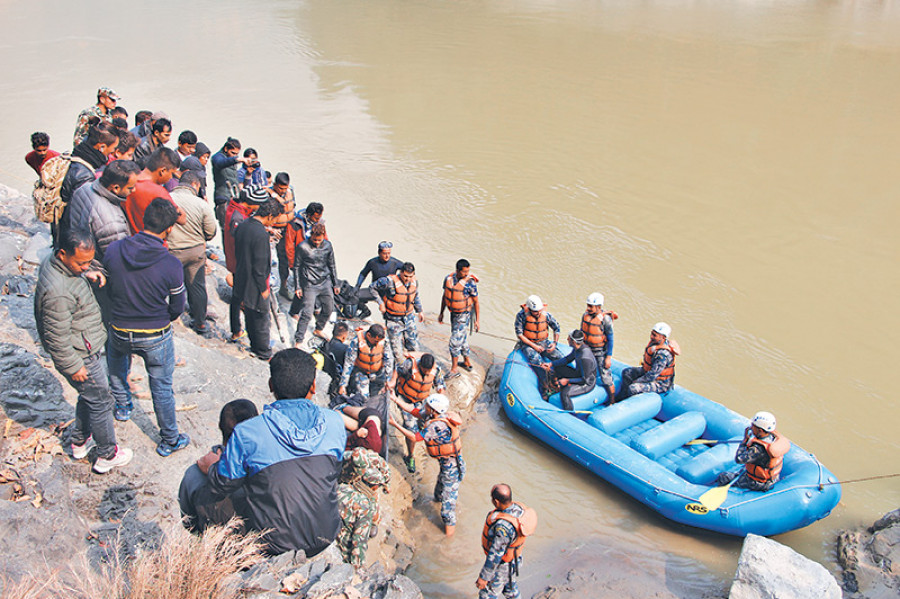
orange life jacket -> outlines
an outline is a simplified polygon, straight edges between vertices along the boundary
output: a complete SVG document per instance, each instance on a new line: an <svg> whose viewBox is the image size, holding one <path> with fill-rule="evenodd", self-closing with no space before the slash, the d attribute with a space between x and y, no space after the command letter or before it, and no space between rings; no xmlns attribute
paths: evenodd
<svg viewBox="0 0 900 599"><path fill-rule="evenodd" d="M484 525L482 535L482 547L486 555L490 552L491 541L489 537L489 531L492 525L499 520L505 520L511 523L515 529L516 533L516 537L508 546L501 559L503 563L508 563L520 554L520 549L525 543L528 532L523 529L523 519L499 510L494 510L488 513ZM529 509L522 504L518 503L514 503L523 509L523 518Z"/></svg>
<svg viewBox="0 0 900 599"><path fill-rule="evenodd" d="M443 297L445 304L452 313L461 313L470 311L472 301L470 296L466 295L464 291L466 283L466 280L459 280L454 284L452 283L455 273L451 273L445 278L443 286Z"/></svg>
<svg viewBox="0 0 900 599"><path fill-rule="evenodd" d="M547 320L547 315L545 310L541 310L536 318L524 303L521 307L525 310L525 321L523 329L524 336L529 340L535 343L539 343L547 339L549 326Z"/></svg>
<svg viewBox="0 0 900 599"><path fill-rule="evenodd" d="M760 466L752 464L745 464L746 471L749 477L754 480L761 483L774 482L778 480L782 467L783 461L783 457L790 450L791 442L777 431L771 433L776 438L772 441L766 441L758 438L751 434L748 440L745 442L748 447L752 444L757 444L762 446L766 451L769 456L769 463L765 466Z"/></svg>
<svg viewBox="0 0 900 599"><path fill-rule="evenodd" d="M418 366L418 362L415 362L410 374L409 378L402 378L398 387L398 392L411 401L415 402L423 400L430 395L435 377L437 366L433 366L430 370L423 375Z"/></svg>
<svg viewBox="0 0 900 599"><path fill-rule="evenodd" d="M395 293L394 295L385 295L384 301L387 314L398 317L410 314L414 308L414 302L417 292L417 282L414 277L408 286L405 286L397 274L392 274L387 277L393 282Z"/></svg>
<svg viewBox="0 0 900 599"><path fill-rule="evenodd" d="M618 316L614 311L601 311L595 314L591 314L586 311L583 315L581 325L581 330L584 334L586 344L593 349L605 348L607 341L607 337L604 332L603 321L604 317L608 315L615 320Z"/></svg>
<svg viewBox="0 0 900 599"><path fill-rule="evenodd" d="M365 373L373 374L381 370L383 364L384 352L384 339L382 339L373 347L369 346L365 338L365 334L362 330L357 333L358 347L358 354L354 365Z"/></svg>
<svg viewBox="0 0 900 599"><path fill-rule="evenodd" d="M679 354L676 343L667 341L663 343L655 345L651 342L646 348L644 353L642 365L644 372L648 372L651 368L653 358L656 352L662 349L669 350L672 354L672 363L658 375L657 380L665 382L673 379L675 372L675 356Z"/></svg>
<svg viewBox="0 0 900 599"><path fill-rule="evenodd" d="M450 416L441 416L431 420L425 425L426 429L431 423L438 421L446 423L449 427L451 431L451 441L444 443L439 442L436 440L425 440L425 444L428 455L435 458L457 456L461 450L461 442L459 432L459 424L462 424L457 418Z"/></svg>

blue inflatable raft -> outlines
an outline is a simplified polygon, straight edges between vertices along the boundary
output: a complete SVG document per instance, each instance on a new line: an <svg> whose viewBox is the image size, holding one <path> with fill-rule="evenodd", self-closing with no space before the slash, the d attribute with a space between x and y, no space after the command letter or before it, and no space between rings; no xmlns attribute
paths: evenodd
<svg viewBox="0 0 900 599"><path fill-rule="evenodd" d="M794 445L784 458L780 481L766 493L734 488L715 490L717 474L726 470L737 471L743 467L733 461L737 445L749 423L748 419L715 402L680 387L665 394L644 393L609 406L606 391L600 385L587 394L574 398L575 415L561 410L558 393L544 402L539 393L537 376L517 349L508 356L498 392L507 417L518 427L666 517L683 524L737 536L752 534L770 536L801 528L827 516L842 497L836 477L811 454ZM618 389L625 364L613 361L612 372ZM726 497L720 505L700 499L715 494ZM685 444L696 439L731 441L712 444Z"/></svg>

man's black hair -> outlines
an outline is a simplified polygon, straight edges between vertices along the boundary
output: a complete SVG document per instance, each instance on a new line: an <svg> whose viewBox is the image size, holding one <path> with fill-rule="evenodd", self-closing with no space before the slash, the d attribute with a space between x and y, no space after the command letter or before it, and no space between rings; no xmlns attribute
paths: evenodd
<svg viewBox="0 0 900 599"><path fill-rule="evenodd" d="M413 263L409 262L404 262L401 267L400 270L401 272L410 273L415 273L415 267Z"/></svg>
<svg viewBox="0 0 900 599"><path fill-rule="evenodd" d="M112 126L119 131L126 130L128 129L127 120L121 117L113 117L111 121Z"/></svg>
<svg viewBox="0 0 900 599"><path fill-rule="evenodd" d="M248 158L251 154L254 155L258 156L258 152L253 148L249 147L245 149L243 153L243 157Z"/></svg>
<svg viewBox="0 0 900 599"><path fill-rule="evenodd" d="M141 169L134 161L128 160L115 160L106 166L99 180L100 185L107 189L113 185L125 186L128 182L130 176L140 173Z"/></svg>
<svg viewBox="0 0 900 599"><path fill-rule="evenodd" d="M169 148L163 147L159 147L152 153L145 164L145 168L152 172L164 167L168 168L171 170L177 170L180 166L181 160L176 151Z"/></svg>
<svg viewBox="0 0 900 599"><path fill-rule="evenodd" d="M224 152L231 149L236 149L240 150L241 146L241 142L236 138L228 137L222 148Z"/></svg>
<svg viewBox="0 0 900 599"><path fill-rule="evenodd" d="M118 131L111 123L104 121L100 121L95 124L89 126L88 133L83 142L90 146L95 146L101 143L108 145L118 142Z"/></svg>
<svg viewBox="0 0 900 599"><path fill-rule="evenodd" d="M512 501L512 492L510 487L504 483L499 483L492 488L491 493L491 498L501 504L505 504Z"/></svg>
<svg viewBox="0 0 900 599"><path fill-rule="evenodd" d="M95 244L93 236L91 232L83 228L75 228L68 226L61 226L58 235L57 245L58 250L65 251L68 256L72 256L77 248L91 250L95 248Z"/></svg>
<svg viewBox="0 0 900 599"><path fill-rule="evenodd" d="M236 425L242 422L258 415L258 411L254 403L247 399L236 399L224 405L220 411L219 428L222 434L222 441L223 445L227 443Z"/></svg>
<svg viewBox="0 0 900 599"><path fill-rule="evenodd" d="M45 146L49 146L49 135L44 132L36 132L31 135L31 144L33 149L38 147Z"/></svg>
<svg viewBox="0 0 900 599"><path fill-rule="evenodd" d="M459 259L456 263L456 271L458 272L464 268L470 267L470 262L463 258Z"/></svg>
<svg viewBox="0 0 900 599"><path fill-rule="evenodd" d="M280 172L275 175L274 184L277 185L290 185L290 175L286 172Z"/></svg>
<svg viewBox="0 0 900 599"><path fill-rule="evenodd" d="M433 354L429 353L424 353L419 359L419 364L423 370L427 371L431 369L434 365L435 361Z"/></svg>
<svg viewBox="0 0 900 599"><path fill-rule="evenodd" d="M185 130L179 134L178 140L178 144L196 144L198 140L197 136L194 132L189 130Z"/></svg>
<svg viewBox="0 0 900 599"><path fill-rule="evenodd" d="M270 368L270 384L276 399L297 399L306 398L315 381L316 373L316 363L310 354L295 348L289 348L276 353L269 362Z"/></svg>
<svg viewBox="0 0 900 599"><path fill-rule="evenodd" d="M383 326L377 323L371 325L367 332L379 339L385 339L385 330Z"/></svg>
<svg viewBox="0 0 900 599"><path fill-rule="evenodd" d="M135 126L139 126L144 122L150 119L152 115L152 111L146 110L139 110L135 115Z"/></svg>
<svg viewBox="0 0 900 599"><path fill-rule="evenodd" d="M320 214L324 211L324 207L321 203L317 202L312 202L307 205L306 211L307 214Z"/></svg>
<svg viewBox="0 0 900 599"><path fill-rule="evenodd" d="M127 119L128 113L125 108L120 106L116 106L110 111L112 116ZM126 126L127 128L127 123Z"/></svg>
<svg viewBox="0 0 900 599"><path fill-rule="evenodd" d="M200 175L196 171L192 170L184 170L179 179L179 186L191 186L196 183L200 183L201 181Z"/></svg>
<svg viewBox="0 0 900 599"><path fill-rule="evenodd" d="M136 148L140 143L140 138L136 135L127 130L119 130L117 133L119 140L116 150L117 152L124 153L131 149Z"/></svg>
<svg viewBox="0 0 900 599"><path fill-rule="evenodd" d="M176 206L169 200L161 197L157 197L148 205L144 213L143 218L144 230L151 233L160 234L175 224L179 216Z"/></svg>
<svg viewBox="0 0 900 599"><path fill-rule="evenodd" d="M168 129L172 129L172 124L170 120L165 118L160 118L155 121L152 127L152 132L157 133L161 133Z"/></svg>
<svg viewBox="0 0 900 599"><path fill-rule="evenodd" d="M338 321L333 325L332 336L335 337L349 331L349 325L344 321Z"/></svg>
<svg viewBox="0 0 900 599"><path fill-rule="evenodd" d="M273 216L277 217L284 213L284 209L283 204L275 198L269 198L265 203L261 204L254 214L254 216L262 218Z"/></svg>

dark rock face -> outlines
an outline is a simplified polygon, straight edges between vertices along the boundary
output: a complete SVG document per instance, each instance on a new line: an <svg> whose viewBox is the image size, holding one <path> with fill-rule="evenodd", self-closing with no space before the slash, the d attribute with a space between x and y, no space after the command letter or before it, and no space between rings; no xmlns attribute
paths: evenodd
<svg viewBox="0 0 900 599"><path fill-rule="evenodd" d="M838 540L838 560L843 569L843 588L847 597L872 599L893 598L900 596L900 509L896 509L878 520L865 531L847 531L841 534Z"/></svg>

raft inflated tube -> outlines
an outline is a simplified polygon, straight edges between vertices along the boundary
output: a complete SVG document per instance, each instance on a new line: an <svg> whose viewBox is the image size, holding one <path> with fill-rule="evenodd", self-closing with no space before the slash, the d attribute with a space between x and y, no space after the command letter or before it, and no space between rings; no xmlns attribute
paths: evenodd
<svg viewBox="0 0 900 599"><path fill-rule="evenodd" d="M679 467L675 473L691 483L703 485L711 484L716 478L717 474L723 471L723 464L727 466L732 462L737 448L737 444L720 442L692 458Z"/></svg>
<svg viewBox="0 0 900 599"><path fill-rule="evenodd" d="M613 435L638 423L646 420L655 417L662 407L662 400L659 394L653 393L643 393L631 397L619 403L600 409L588 418L587 422L592 426L609 435Z"/></svg>
<svg viewBox="0 0 900 599"><path fill-rule="evenodd" d="M668 453L682 446L688 441L700 437L706 428L706 418L699 412L687 412L638 435L631 442L632 448L651 459L656 460Z"/></svg>

